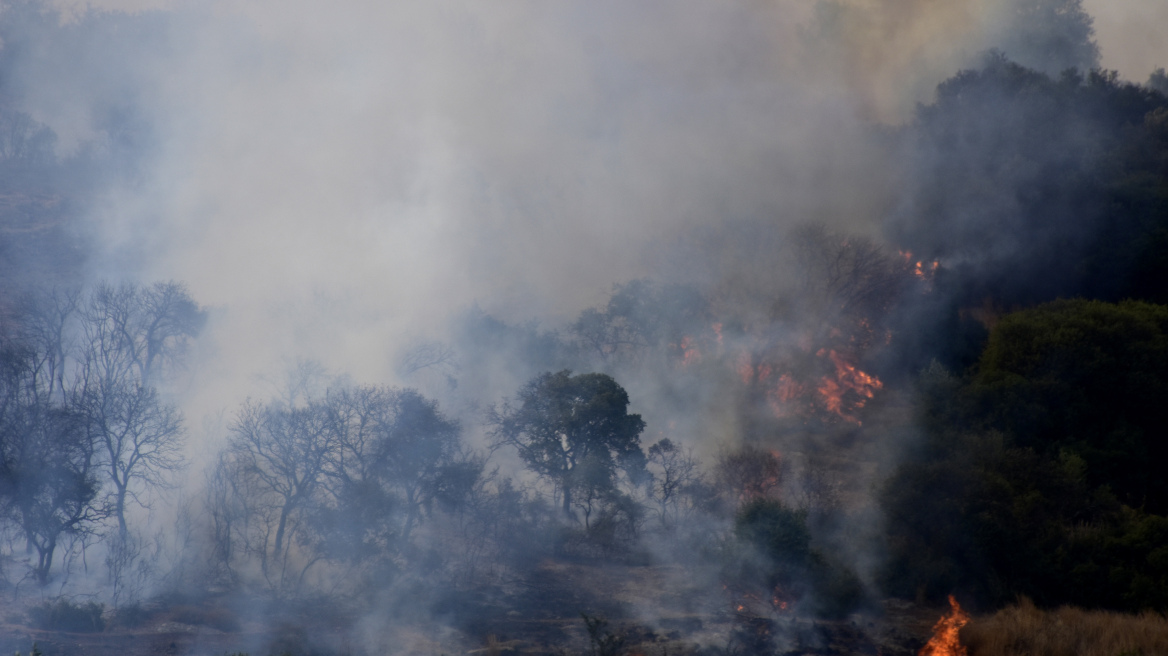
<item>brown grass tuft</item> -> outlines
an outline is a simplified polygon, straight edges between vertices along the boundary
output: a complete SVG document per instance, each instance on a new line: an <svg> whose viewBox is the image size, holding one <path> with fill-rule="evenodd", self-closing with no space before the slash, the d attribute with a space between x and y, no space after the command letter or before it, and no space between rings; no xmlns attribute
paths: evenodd
<svg viewBox="0 0 1168 656"><path fill-rule="evenodd" d="M1017 604L1003 609L992 616L976 619L962 629L960 635L962 643L968 647L970 656L1150 656L1168 653L1168 618L1161 614L1146 612L1137 615L1105 611L1088 611L1072 607L1065 607L1049 611L1038 609L1028 598L1021 598Z"/></svg>

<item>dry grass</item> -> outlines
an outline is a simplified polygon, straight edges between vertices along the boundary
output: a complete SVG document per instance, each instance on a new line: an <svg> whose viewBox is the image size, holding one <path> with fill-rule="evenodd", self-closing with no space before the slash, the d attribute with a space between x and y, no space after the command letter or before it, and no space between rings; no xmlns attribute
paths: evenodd
<svg viewBox="0 0 1168 656"><path fill-rule="evenodd" d="M974 620L960 631L961 642L968 648L970 656L1150 656L1168 653L1168 617L1148 611L1138 615L1101 611L1090 611L1069 607L1048 611L1039 609L1028 599L1023 598L1015 605L1005 608L992 616Z"/></svg>

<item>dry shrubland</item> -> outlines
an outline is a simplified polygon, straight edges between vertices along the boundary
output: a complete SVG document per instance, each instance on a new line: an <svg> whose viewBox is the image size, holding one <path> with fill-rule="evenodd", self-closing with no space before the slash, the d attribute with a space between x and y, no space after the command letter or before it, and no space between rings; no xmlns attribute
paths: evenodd
<svg viewBox="0 0 1168 656"><path fill-rule="evenodd" d="M1027 598L1021 598L1017 604L1004 608L991 616L973 621L961 630L961 641L968 648L970 656L1146 656L1168 653L1168 617L1148 611L1140 614L1133 614L1065 607L1054 610L1044 610L1037 607Z"/></svg>

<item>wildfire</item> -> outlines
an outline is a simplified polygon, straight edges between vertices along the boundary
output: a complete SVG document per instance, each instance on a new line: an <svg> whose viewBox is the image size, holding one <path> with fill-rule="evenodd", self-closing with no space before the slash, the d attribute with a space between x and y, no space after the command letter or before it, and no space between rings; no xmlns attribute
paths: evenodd
<svg viewBox="0 0 1168 656"><path fill-rule="evenodd" d="M767 403L776 417L798 416L812 411L818 406L848 422L860 425L860 420L853 415L884 386L878 378L859 369L836 350L824 348L815 353L817 357L830 360L835 372L815 380L805 381L791 373L778 374L773 366L767 363L753 365L749 356L744 354L739 357L736 370L744 385L760 385ZM811 391L818 396L811 397Z"/></svg>
<svg viewBox="0 0 1168 656"><path fill-rule="evenodd" d="M883 384L878 378L858 369L846 361L834 350L822 349L816 354L821 357L826 354L832 362L836 370L835 377L825 376L817 390L822 398L827 409L849 422L860 425L860 421L849 412L863 407L868 399L872 399L876 391L882 389ZM846 404L845 396L850 390L857 398Z"/></svg>
<svg viewBox="0 0 1168 656"><path fill-rule="evenodd" d="M968 651L959 641L959 630L969 622L970 618L961 608L954 597L950 594L949 601L952 610L937 621L932 638L919 652L917 656L968 656Z"/></svg>
<svg viewBox="0 0 1168 656"><path fill-rule="evenodd" d="M905 261L905 265L910 268L912 274L921 280L927 282L931 282L939 266L939 261L935 260L927 264L922 260L917 260L914 264L912 254L910 251L898 251Z"/></svg>
<svg viewBox="0 0 1168 656"><path fill-rule="evenodd" d="M747 591L736 588L732 588L723 582L722 587L731 596L730 605L735 612L745 616L760 617L770 614L776 616L790 611L795 605L797 600L779 586L775 586L773 590L769 595L761 594L757 591Z"/></svg>
<svg viewBox="0 0 1168 656"><path fill-rule="evenodd" d="M922 261L917 261L914 266L913 273L914 275L923 280L930 280L936 272L939 266L939 262L935 260L928 265L924 265Z"/></svg>
<svg viewBox="0 0 1168 656"><path fill-rule="evenodd" d="M784 374L779 377L778 382L774 388L768 392L768 396L771 400L773 404L785 404L796 400L803 392L803 386L794 380L790 374Z"/></svg>
<svg viewBox="0 0 1168 656"><path fill-rule="evenodd" d="M700 361L702 356L696 345L695 340L689 336L684 336L681 340L678 346L682 353L682 366L688 366Z"/></svg>
<svg viewBox="0 0 1168 656"><path fill-rule="evenodd" d="M771 601L772 606L776 611L781 612L789 610L793 601L792 599L786 597L786 596L780 587L776 586L773 591Z"/></svg>
<svg viewBox="0 0 1168 656"><path fill-rule="evenodd" d="M755 369L751 362L750 356L745 353L741 353L737 359L736 370L739 377L744 385L749 385L756 380L755 375ZM762 382L765 378L760 371L757 381Z"/></svg>

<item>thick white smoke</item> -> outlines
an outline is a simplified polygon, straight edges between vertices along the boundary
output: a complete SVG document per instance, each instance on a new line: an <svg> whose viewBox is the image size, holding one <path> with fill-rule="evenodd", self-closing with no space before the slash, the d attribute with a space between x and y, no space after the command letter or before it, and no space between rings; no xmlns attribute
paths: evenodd
<svg viewBox="0 0 1168 656"><path fill-rule="evenodd" d="M31 111L72 142L90 133L84 100L129 94L155 138L138 174L107 194L95 217L100 249L94 276L185 280L196 299L214 309L189 388L188 414L194 423L259 392L255 376L276 377L287 361L309 357L359 380L392 381L395 355L414 339L439 337L450 316L474 303L508 320L557 321L601 300L613 283L657 273L654 255L692 225L730 229L737 220L812 221L873 233L896 180L869 125L904 122L940 81L1017 33L1018 1L789 0L716 2L685 0L478 3L465 0L326 3L266 0L202 3L108 0L97 8L161 11L151 48L127 39L118 52L90 52L88 57L117 57L140 70L131 88L71 74L67 94L47 81L62 62L45 55L26 83ZM1098 6L1103 64L1137 68L1156 55L1151 40L1121 41L1112 27L1158 11L1156 2ZM81 5L62 1L67 16ZM1163 22L1143 20L1144 33Z"/></svg>

